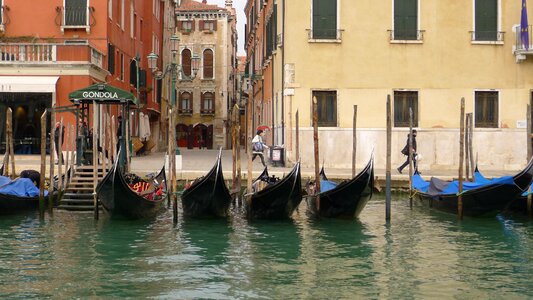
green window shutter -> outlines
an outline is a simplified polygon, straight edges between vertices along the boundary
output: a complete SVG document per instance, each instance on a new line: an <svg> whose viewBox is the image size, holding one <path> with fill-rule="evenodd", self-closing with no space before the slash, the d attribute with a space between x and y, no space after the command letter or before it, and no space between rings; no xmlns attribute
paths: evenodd
<svg viewBox="0 0 533 300"><path fill-rule="evenodd" d="M312 30L314 39L337 39L337 0L313 0L313 28Z"/></svg>
<svg viewBox="0 0 533 300"><path fill-rule="evenodd" d="M394 40L417 40L418 20L418 13L417 0L394 0Z"/></svg>
<svg viewBox="0 0 533 300"><path fill-rule="evenodd" d="M497 25L498 17L498 13L497 0L475 0L475 40L480 41L496 41L498 32Z"/></svg>
<svg viewBox="0 0 533 300"><path fill-rule="evenodd" d="M65 26L83 26L87 25L87 0L65 0Z"/></svg>

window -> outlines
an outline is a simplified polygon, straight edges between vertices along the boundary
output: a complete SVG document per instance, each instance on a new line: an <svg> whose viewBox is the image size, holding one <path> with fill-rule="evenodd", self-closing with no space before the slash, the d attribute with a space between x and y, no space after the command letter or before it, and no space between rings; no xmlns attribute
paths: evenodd
<svg viewBox="0 0 533 300"><path fill-rule="evenodd" d="M393 36L394 40L417 40L418 38L417 34L418 26L418 0L394 0L394 34Z"/></svg>
<svg viewBox="0 0 533 300"><path fill-rule="evenodd" d="M182 32L183 33L188 33L194 30L194 22L192 21L179 21L178 24L178 30Z"/></svg>
<svg viewBox="0 0 533 300"><path fill-rule="evenodd" d="M183 114L191 114L192 112L192 94L188 92L182 92L180 95L179 102L178 113Z"/></svg>
<svg viewBox="0 0 533 300"><path fill-rule="evenodd" d="M137 88L137 75L138 71L137 67L137 63L136 61L132 59L130 62L130 84Z"/></svg>
<svg viewBox="0 0 533 300"><path fill-rule="evenodd" d="M337 39L337 0L313 0L312 17L312 39Z"/></svg>
<svg viewBox="0 0 533 300"><path fill-rule="evenodd" d="M191 70L192 66L191 65L191 61L192 55L190 50L188 49L184 49L181 54L182 62L182 70L184 75L188 77L191 76Z"/></svg>
<svg viewBox="0 0 533 300"><path fill-rule="evenodd" d="M125 0L119 0L121 1L120 4L121 5L120 10L120 26L124 31L125 23Z"/></svg>
<svg viewBox="0 0 533 300"><path fill-rule="evenodd" d="M498 92L494 91L475 91L475 127L488 128L498 128Z"/></svg>
<svg viewBox="0 0 533 300"><path fill-rule="evenodd" d="M200 26L201 30L206 31L216 31L217 27L216 21L209 20L211 21L200 21Z"/></svg>
<svg viewBox="0 0 533 300"><path fill-rule="evenodd" d="M213 51L210 49L206 49L203 54L203 78L206 79L212 79L213 77Z"/></svg>
<svg viewBox="0 0 533 300"><path fill-rule="evenodd" d="M87 0L64 0L64 26L88 26L88 11Z"/></svg>
<svg viewBox="0 0 533 300"><path fill-rule="evenodd" d="M134 4L133 0L130 0L130 37L133 38L134 38L135 31L135 27L134 23L136 19L136 18L134 14Z"/></svg>
<svg viewBox="0 0 533 300"><path fill-rule="evenodd" d="M113 5L113 0L108 0L108 15L109 19L112 19Z"/></svg>
<svg viewBox="0 0 533 300"><path fill-rule="evenodd" d="M108 72L109 70L110 74L114 74L115 72L115 49L114 45L110 44L108 44Z"/></svg>
<svg viewBox="0 0 533 300"><path fill-rule="evenodd" d="M413 127L418 127L418 91L394 91L394 127L409 127L409 109L412 108L413 114Z"/></svg>
<svg viewBox="0 0 533 300"><path fill-rule="evenodd" d="M498 0L475 0L475 24L473 40L478 41L495 41L500 40L498 29Z"/></svg>
<svg viewBox="0 0 533 300"><path fill-rule="evenodd" d="M314 91L312 96L317 98L318 126L323 127L337 127L337 95L336 91Z"/></svg>
<svg viewBox="0 0 533 300"><path fill-rule="evenodd" d="M120 55L120 80L123 81L124 81L124 55L122 52Z"/></svg>
<svg viewBox="0 0 533 300"><path fill-rule="evenodd" d="M153 0L153 13L155 16L158 21L160 18L160 3L159 5L160 0Z"/></svg>
<svg viewBox="0 0 533 300"><path fill-rule="evenodd" d="M214 114L214 93L210 92L206 92L202 94L201 111L202 114Z"/></svg>

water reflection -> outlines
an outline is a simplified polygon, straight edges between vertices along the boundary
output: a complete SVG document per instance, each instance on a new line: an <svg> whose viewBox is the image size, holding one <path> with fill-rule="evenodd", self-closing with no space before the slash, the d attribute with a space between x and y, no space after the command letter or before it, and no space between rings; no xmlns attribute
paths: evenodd
<svg viewBox="0 0 533 300"><path fill-rule="evenodd" d="M500 296L507 298L533 297L531 289L533 276L533 223L528 219L501 215L491 218L467 218L459 223L454 215L431 210L419 205L410 210L408 199L403 195L396 195L392 205L392 219L389 225L384 220L384 198L379 196L370 201L358 220L308 219L303 206L289 221L247 221L241 208L234 208L228 220L197 220L180 218L177 225L173 225L171 212L165 212L156 219L133 222L125 220L93 219L92 214L78 214L60 211L42 221L33 213L2 217L0 221L0 295L9 298L89 298L116 298L120 297L177 299L190 298L264 298L269 299L324 298L471 298Z"/></svg>

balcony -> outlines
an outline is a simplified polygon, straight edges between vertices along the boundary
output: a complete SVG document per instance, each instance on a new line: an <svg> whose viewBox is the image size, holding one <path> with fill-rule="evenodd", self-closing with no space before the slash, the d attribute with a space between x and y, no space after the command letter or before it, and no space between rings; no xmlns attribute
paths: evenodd
<svg viewBox="0 0 533 300"><path fill-rule="evenodd" d="M515 34L515 42L513 46L513 53L515 56L517 64L527 59L527 55L533 55L533 47L532 43L533 35L532 36L533 25L529 25L527 29L528 30L527 34L528 40L527 42L522 41L522 37L521 33L522 29L520 25L518 24L513 26L513 31Z"/></svg>
<svg viewBox="0 0 533 300"><path fill-rule="evenodd" d="M11 64L38 64L77 63L85 64L89 63L103 69L103 54L88 44L71 44L49 43L0 43L0 65Z"/></svg>
<svg viewBox="0 0 533 300"><path fill-rule="evenodd" d="M179 110L178 108L178 114L183 115L192 115L192 109L186 108L182 109L181 107Z"/></svg>

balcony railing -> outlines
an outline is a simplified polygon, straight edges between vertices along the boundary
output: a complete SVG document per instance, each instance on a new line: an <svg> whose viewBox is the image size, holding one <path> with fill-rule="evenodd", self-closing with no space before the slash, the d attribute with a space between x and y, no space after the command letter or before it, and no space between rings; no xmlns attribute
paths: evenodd
<svg viewBox="0 0 533 300"><path fill-rule="evenodd" d="M213 109L201 109L200 113L203 115L213 115L215 114L215 110Z"/></svg>
<svg viewBox="0 0 533 300"><path fill-rule="evenodd" d="M338 42L342 40L342 35L343 29L307 29L308 33L308 39L311 41L325 41Z"/></svg>
<svg viewBox="0 0 533 300"><path fill-rule="evenodd" d="M84 29L88 32L90 32L91 20L92 13L95 9L86 5L76 5L78 6L58 7L57 6L56 10L61 16L61 29L62 33L65 29Z"/></svg>
<svg viewBox="0 0 533 300"><path fill-rule="evenodd" d="M70 44L48 43L0 43L0 64L48 64L60 62L81 63L89 63L103 69L103 54L99 51L88 44Z"/></svg>
<svg viewBox="0 0 533 300"><path fill-rule="evenodd" d="M515 38L515 51L520 52L524 52L531 51L533 54L533 45L531 44L533 41L533 34L532 36L533 25L529 25L528 27L528 31L527 35L529 40L528 42L527 49L522 40L522 36L521 32L522 28L519 24L514 26Z"/></svg>
<svg viewBox="0 0 533 300"><path fill-rule="evenodd" d="M424 40L424 36L425 30L388 30L389 34L389 38L391 42L397 41L406 42L421 42Z"/></svg>
<svg viewBox="0 0 533 300"><path fill-rule="evenodd" d="M178 113L182 115L192 115L192 109L184 109L180 108L179 110L178 108Z"/></svg>
<svg viewBox="0 0 533 300"><path fill-rule="evenodd" d="M504 36L505 32L499 31L470 31L471 36L471 40L472 42L499 43L503 43L504 39Z"/></svg>

